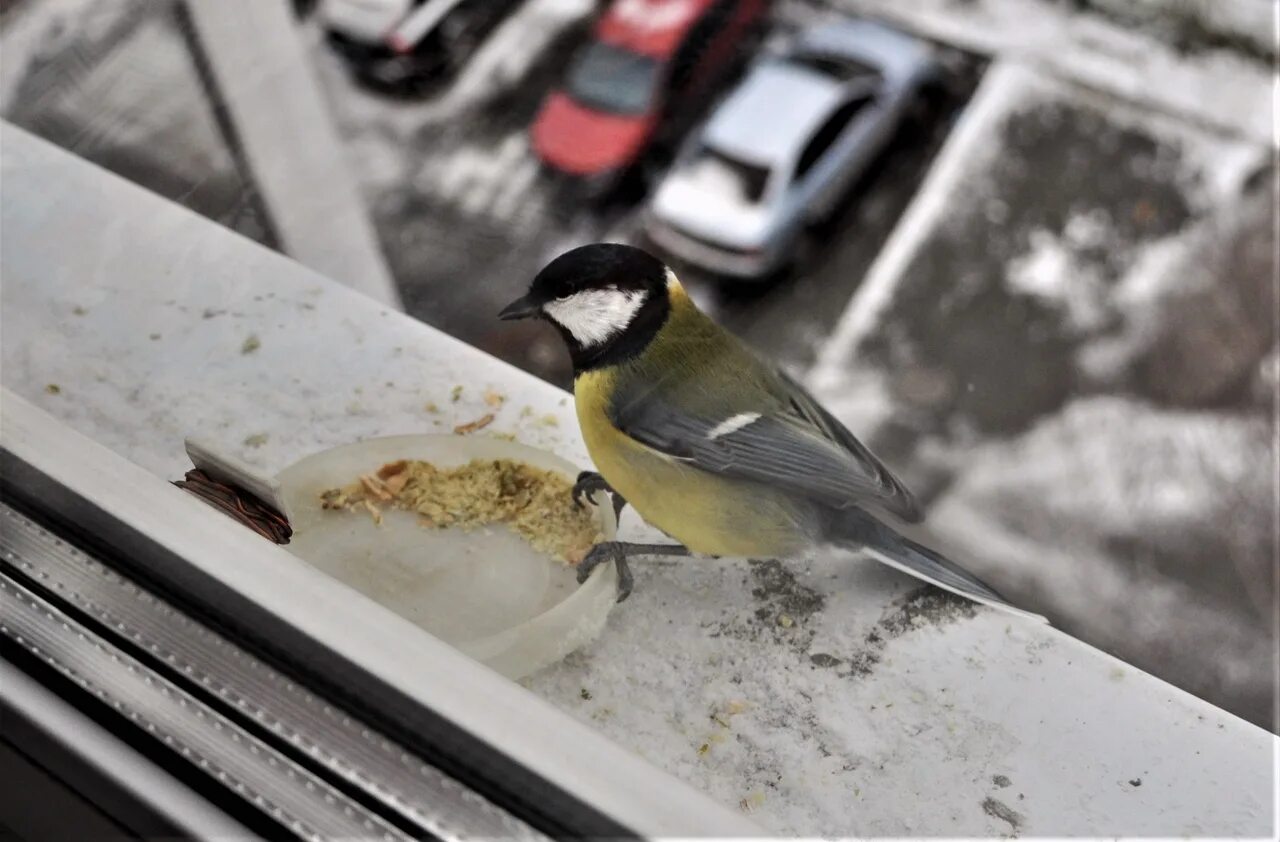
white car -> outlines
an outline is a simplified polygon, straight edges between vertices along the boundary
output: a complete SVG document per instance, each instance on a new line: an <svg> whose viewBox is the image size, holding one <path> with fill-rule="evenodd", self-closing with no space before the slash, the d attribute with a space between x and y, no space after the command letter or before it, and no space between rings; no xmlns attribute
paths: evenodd
<svg viewBox="0 0 1280 842"><path fill-rule="evenodd" d="M332 45L348 59L357 78L367 85L387 92L408 93L420 91L442 78L456 72L489 33L516 4L519 0L324 0L317 11L318 18Z"/></svg>
<svg viewBox="0 0 1280 842"><path fill-rule="evenodd" d="M344 40L356 45L377 46L383 45L386 39L414 8L422 5L422 0L322 0L316 13L318 19L327 32L337 39Z"/></svg>
<svg viewBox="0 0 1280 842"><path fill-rule="evenodd" d="M644 218L649 241L670 255L725 276L746 279L766 278L789 265L806 227L826 217L889 140L940 70L927 43L885 26L865 21L845 21L807 29L780 51L758 59L735 91L716 110L699 133L687 144L654 195Z"/></svg>

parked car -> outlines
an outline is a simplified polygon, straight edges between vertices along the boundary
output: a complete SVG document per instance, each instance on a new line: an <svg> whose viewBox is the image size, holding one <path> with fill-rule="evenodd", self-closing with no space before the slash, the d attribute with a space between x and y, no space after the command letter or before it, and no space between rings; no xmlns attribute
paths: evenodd
<svg viewBox="0 0 1280 842"><path fill-rule="evenodd" d="M483 41L519 0L324 0L319 9L319 17L331 44L348 60L357 79L370 87L389 93L416 93L456 74Z"/></svg>
<svg viewBox="0 0 1280 842"><path fill-rule="evenodd" d="M758 31L768 6L765 0L615 0L599 20L589 41L573 58L563 85L549 94L531 127L533 150L549 169L581 179L593 194L603 194L619 184L657 142L673 141L695 116L698 104L704 101L740 58L743 43Z"/></svg>
<svg viewBox="0 0 1280 842"><path fill-rule="evenodd" d="M659 250L722 275L744 279L768 277L789 265L809 225L827 217L894 134L896 129L940 72L927 43L882 25L866 21L846 21L809 28L775 53L763 56L685 148L656 192L646 213L645 232Z"/></svg>

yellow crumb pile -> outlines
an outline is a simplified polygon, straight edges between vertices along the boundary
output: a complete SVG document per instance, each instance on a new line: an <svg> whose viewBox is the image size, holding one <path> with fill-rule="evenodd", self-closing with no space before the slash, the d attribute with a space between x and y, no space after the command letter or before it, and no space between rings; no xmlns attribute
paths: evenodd
<svg viewBox="0 0 1280 842"><path fill-rule="evenodd" d="M508 459L478 460L457 468L442 468L423 461L403 460L387 464L345 487L327 490L320 495L324 509L364 510L381 523L381 506L417 513L424 526L439 528L455 527L469 530L491 523L507 524L539 551L576 565L601 537L589 511L573 504L570 482L561 475Z"/></svg>

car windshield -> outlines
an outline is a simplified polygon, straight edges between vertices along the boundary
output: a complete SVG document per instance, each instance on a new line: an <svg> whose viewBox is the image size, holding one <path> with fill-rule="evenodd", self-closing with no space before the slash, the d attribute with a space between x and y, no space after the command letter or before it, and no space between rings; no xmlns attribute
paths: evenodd
<svg viewBox="0 0 1280 842"><path fill-rule="evenodd" d="M709 192L726 195L744 203L754 204L759 202L763 196L770 176L770 169L741 161L709 147L704 147L688 166L687 173L689 180L700 188Z"/></svg>
<svg viewBox="0 0 1280 842"><path fill-rule="evenodd" d="M657 77L658 64L655 59L601 42L594 42L582 52L569 73L567 88L569 95L581 104L601 111L618 114L637 114L645 112L650 105Z"/></svg>

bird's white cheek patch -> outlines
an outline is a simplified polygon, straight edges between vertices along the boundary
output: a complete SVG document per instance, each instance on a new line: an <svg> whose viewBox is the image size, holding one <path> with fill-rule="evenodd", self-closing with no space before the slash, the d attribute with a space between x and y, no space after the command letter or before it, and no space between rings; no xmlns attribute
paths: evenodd
<svg viewBox="0 0 1280 842"><path fill-rule="evenodd" d="M625 330L644 303L645 293L641 291L625 291L613 289L583 291L567 298L554 300L544 305L544 310L548 316L566 329L584 347L594 346L611 338Z"/></svg>

